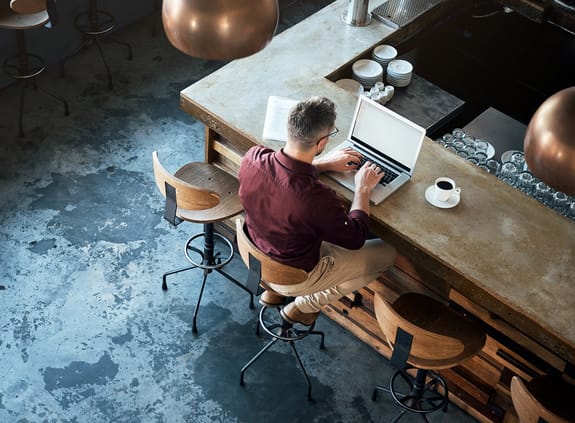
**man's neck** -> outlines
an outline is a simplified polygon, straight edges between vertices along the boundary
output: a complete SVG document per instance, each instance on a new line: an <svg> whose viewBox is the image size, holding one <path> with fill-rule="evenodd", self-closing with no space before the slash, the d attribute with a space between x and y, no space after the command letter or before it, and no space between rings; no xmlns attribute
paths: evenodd
<svg viewBox="0 0 575 423"><path fill-rule="evenodd" d="M284 154L288 156L293 159L307 163L312 164L315 157L315 152L313 149L306 151L302 151L296 148L288 142L283 149Z"/></svg>

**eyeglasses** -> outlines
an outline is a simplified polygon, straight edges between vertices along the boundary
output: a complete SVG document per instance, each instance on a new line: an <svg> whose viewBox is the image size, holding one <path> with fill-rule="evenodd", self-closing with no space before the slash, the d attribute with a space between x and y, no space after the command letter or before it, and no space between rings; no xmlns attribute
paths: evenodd
<svg viewBox="0 0 575 423"><path fill-rule="evenodd" d="M316 144L324 138L334 137L339 131L339 130L336 126L333 131L332 131L326 135L317 140Z"/></svg>
<svg viewBox="0 0 575 423"><path fill-rule="evenodd" d="M334 137L339 131L340 130L336 127L333 128L335 129L326 136L329 137Z"/></svg>

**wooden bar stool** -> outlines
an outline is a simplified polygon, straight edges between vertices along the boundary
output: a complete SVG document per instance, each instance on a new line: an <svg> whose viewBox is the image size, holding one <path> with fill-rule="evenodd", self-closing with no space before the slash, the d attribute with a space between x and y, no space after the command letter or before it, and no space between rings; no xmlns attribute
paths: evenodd
<svg viewBox="0 0 575 423"><path fill-rule="evenodd" d="M184 249L185 256L191 265L164 273L162 279L162 290L167 290L167 276L196 268L203 269L203 278L201 287L193 317L192 328L193 333L197 333L196 321L207 278L212 271L216 271L250 295L249 308L254 309L253 295L246 287L222 269L227 264L232 260L234 253L234 248L231 242L224 236L214 231L214 223L233 217L243 210L237 194L239 185L235 178L211 164L195 162L186 164L180 168L172 175L161 164L158 157L158 153L153 151L153 165L155 180L160 191L166 199L164 213L164 218L175 227L184 221L203 224L204 230L188 239ZM197 241L203 241L199 246Z"/></svg>
<svg viewBox="0 0 575 423"><path fill-rule="evenodd" d="M568 383L559 377L551 376L542 376L532 379L529 383L525 383L521 378L514 376L511 381L511 395L513 404L518 416L520 423L571 423L575 422L575 386Z"/></svg>
<svg viewBox="0 0 575 423"><path fill-rule="evenodd" d="M101 58L105 67L108 79L108 85L109 89L113 88L112 74L104 54L100 41L101 37L111 32L115 27L115 17L111 13L98 9L97 0L89 0L89 5L88 10L77 15L74 20L74 26L83 36L83 40L81 44L72 54L61 60L60 65L61 77L65 75L64 69L65 61L79 51L90 46L93 42L98 49ZM130 44L112 37L108 35L107 39L118 44L125 46L128 50L128 60L132 60L132 49Z"/></svg>
<svg viewBox="0 0 575 423"><path fill-rule="evenodd" d="M402 408L401 413L392 421L397 422L407 412L417 413L427 422L426 414L442 409L447 412L448 398L448 387L446 381L435 371L453 367L472 357L482 349L485 343L485 334L477 324L468 320L445 305L427 296L417 293L402 294L393 304L389 303L377 292L374 299L374 307L377 320L392 350L391 364L398 369L391 379L388 387L376 386L373 392L372 400L376 401L378 390L390 393L396 403ZM415 369L415 376L409 370Z"/></svg>
<svg viewBox="0 0 575 423"><path fill-rule="evenodd" d="M247 285L249 291L259 296L263 291L262 285L267 287L266 283L270 282L280 285L294 285L305 281L308 276L306 271L277 262L266 255L255 246L246 233L243 218L237 218L236 223L237 244L241 256L249 271ZM307 383L307 400L312 402L312 385L306 370L295 346L295 342L301 340L310 335L320 335L320 349L324 349L324 332L314 330L315 322L310 326L303 329L283 319L279 311L281 306L273 307L264 305L260 311L259 316L258 335L260 326L272 339L244 365L240 372L240 385L244 386L244 373L252 365L273 345L278 341L289 343ZM286 303L293 301L293 297L288 297ZM275 309L276 314L272 315Z"/></svg>
<svg viewBox="0 0 575 423"><path fill-rule="evenodd" d="M65 117L69 115L68 103L62 98L39 86L36 77L45 70L45 63L43 58L27 51L25 36L25 31L43 27L49 27L57 23L57 17L54 2L43 0L21 1L13 0L9 2L0 2L0 29L15 30L18 53L5 59L3 63L3 71L12 78L19 81L21 86L18 117L19 127L19 136L24 136L23 119L25 92L27 88L31 87L44 93L63 104Z"/></svg>

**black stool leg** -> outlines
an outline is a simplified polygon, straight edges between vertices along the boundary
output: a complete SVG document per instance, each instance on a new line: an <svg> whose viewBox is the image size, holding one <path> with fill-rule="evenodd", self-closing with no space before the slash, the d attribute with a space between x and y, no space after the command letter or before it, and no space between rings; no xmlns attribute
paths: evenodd
<svg viewBox="0 0 575 423"><path fill-rule="evenodd" d="M307 391L307 398L309 402L313 401L311 394L312 388L311 382L299 355L296 348L295 349L294 341L289 341L289 343L294 354L298 362L302 372L306 380L308 388Z"/></svg>
<svg viewBox="0 0 575 423"><path fill-rule="evenodd" d="M41 87L42 86L37 86L36 88L40 91L49 96L62 103L64 107L64 114L65 116L69 116L69 109L67 101L64 99Z"/></svg>
<svg viewBox="0 0 575 423"><path fill-rule="evenodd" d="M98 36L94 37L94 42L98 49L100 55L105 67L108 79L108 85L109 89L113 89L113 84L111 71L107 62L100 43L98 37L96 37Z"/></svg>
<svg viewBox="0 0 575 423"><path fill-rule="evenodd" d="M124 46L128 49L128 60L132 61L131 60L133 59L132 48L130 44L126 42L122 41L110 36L108 36L107 39L117 44Z"/></svg>
<svg viewBox="0 0 575 423"><path fill-rule="evenodd" d="M178 273L196 268L198 266L189 266L187 267L178 269L164 273L162 279L163 280L162 285L162 290L164 290L164 291L168 289L167 282L167 276Z"/></svg>
<svg viewBox="0 0 575 423"><path fill-rule="evenodd" d="M273 344L279 340L278 338L272 338L258 353L243 366L240 372L240 385L243 386L245 385L244 380L244 375L245 371L263 355Z"/></svg>
<svg viewBox="0 0 575 423"><path fill-rule="evenodd" d="M24 137L23 122L23 113L25 94L26 87L26 83L23 79L21 82L20 102L19 113L19 137Z"/></svg>
<svg viewBox="0 0 575 423"><path fill-rule="evenodd" d="M209 270L204 270L204 274L202 284L198 298L193 317L192 332L197 335L197 328L196 321L199 309L205 286L208 274L210 273Z"/></svg>

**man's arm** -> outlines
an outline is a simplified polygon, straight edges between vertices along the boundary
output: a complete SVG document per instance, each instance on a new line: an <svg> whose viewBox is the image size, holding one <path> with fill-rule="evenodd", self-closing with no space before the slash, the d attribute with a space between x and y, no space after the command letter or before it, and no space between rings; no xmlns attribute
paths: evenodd
<svg viewBox="0 0 575 423"><path fill-rule="evenodd" d="M375 164L371 162L366 162L357 172L354 177L355 187L354 195L350 210L363 210L368 216L370 213L370 196L372 191L384 176L384 172Z"/></svg>

